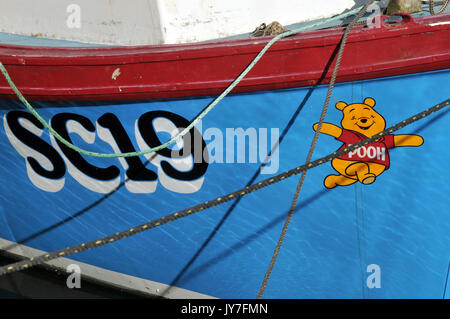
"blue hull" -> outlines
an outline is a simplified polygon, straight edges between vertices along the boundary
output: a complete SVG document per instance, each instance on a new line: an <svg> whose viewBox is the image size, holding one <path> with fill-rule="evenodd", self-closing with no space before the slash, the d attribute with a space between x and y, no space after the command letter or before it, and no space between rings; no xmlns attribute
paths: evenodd
<svg viewBox="0 0 450 319"><path fill-rule="evenodd" d="M76 167L51 140L47 131L40 132L30 121L18 120L25 112L19 102L1 100L0 167L0 237L18 243L45 251L52 251L109 235L211 199L246 186L255 174L278 135L282 139L279 149L255 182L304 163L314 132L312 127L319 119L327 87L303 88L227 96L197 127L209 149L209 158L217 161L204 167L196 166L189 173L189 159L185 168L165 157L147 165L146 177L126 177L127 168L141 165L123 160L84 157L92 169L92 176ZM328 189L324 185L325 176L336 173L329 163L308 171L296 210L264 297L269 298L443 298L450 253L450 182L450 149L448 145L450 110L444 109L395 133L423 136L424 144L419 147L399 147L389 151L390 167L368 186L360 183ZM74 255L71 259L103 268L221 298L255 298L265 274L291 202L298 180L297 176L255 192L241 199L237 205L230 202L102 247ZM179 116L189 122L214 99L209 98L111 103L33 103L46 120L56 123L55 115L65 113L81 115L88 123L81 138L76 132L83 131L79 126L70 126L72 142L85 149L109 153L113 151L105 132L106 122L121 123L136 151L145 147L142 136L151 131L142 119L156 111L161 121L152 128L154 132L171 126L166 122ZM325 121L340 126L343 113L334 107L335 102L360 103L368 96L376 100L375 110L384 117L388 127L448 98L450 73L448 69L434 72L336 85ZM247 137L244 158L238 156L237 140L232 146L226 129L255 129L256 140ZM321 133L313 159L335 152L343 143ZM37 139L45 142L48 154L59 154L60 159L51 161L31 150ZM379 265L381 287L368 288L373 270L369 265ZM28 148L24 147L25 135L15 123L35 135ZM162 143L171 137L167 131L156 134ZM40 174L36 165L55 174ZM111 177L101 180L95 177L98 172ZM96 123L102 116L109 119L102 124ZM142 156L139 163L145 164L146 159Z"/></svg>

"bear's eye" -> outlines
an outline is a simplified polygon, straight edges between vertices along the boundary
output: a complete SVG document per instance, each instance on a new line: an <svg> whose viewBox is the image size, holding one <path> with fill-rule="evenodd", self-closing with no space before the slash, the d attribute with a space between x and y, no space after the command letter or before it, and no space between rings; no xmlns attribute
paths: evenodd
<svg viewBox="0 0 450 319"><path fill-rule="evenodd" d="M371 115L371 118L375 118L375 116L373 115Z"/></svg>

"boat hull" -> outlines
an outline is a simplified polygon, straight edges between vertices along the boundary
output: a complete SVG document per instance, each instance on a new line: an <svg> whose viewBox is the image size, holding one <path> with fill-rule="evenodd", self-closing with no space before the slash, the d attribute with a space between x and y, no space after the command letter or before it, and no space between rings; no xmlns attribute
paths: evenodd
<svg viewBox="0 0 450 319"><path fill-rule="evenodd" d="M101 47L59 48L0 45L0 60L5 66L17 86L29 100L66 101L87 101L177 98L220 94L236 79L268 43L272 37L257 38L178 45L127 47ZM450 55L446 39L450 38L450 14L434 16L413 19L408 15L403 15L402 19L392 23L382 23L378 28L369 28L355 25L348 37L336 81L343 82L438 70L449 67ZM328 83L331 77L337 52L344 33L344 27L299 33L275 42L254 67L232 91L236 93L299 87ZM4 78L0 77L0 98L17 98Z"/></svg>
<svg viewBox="0 0 450 319"><path fill-rule="evenodd" d="M3 181L0 185L0 238L45 251L52 251L109 235L223 195L304 163L325 98L327 85L305 87L228 95L196 128L193 151L206 147L197 159L191 155L178 160L171 152L160 152L156 158L139 157L132 160L79 157L63 149L15 100L1 100L0 113L2 118L0 168ZM447 146L449 111L445 109L394 133L420 135L425 142L419 147L397 147L389 151L390 165L370 186L359 183L327 189L323 181L329 174L337 174L330 162L308 171L296 210L264 297L271 298L442 298L448 262L450 223L446 208L450 206L450 150ZM247 195L238 202L230 202L99 248L74 255L73 260L102 268L220 298L255 298L264 277L296 188L298 177L294 177ZM61 132L66 133L77 146L98 152L139 151L166 141L194 117L214 99L207 97L111 102L33 102L39 113ZM385 118L388 127L448 98L448 91L443 83L450 83L450 69L336 84L325 121L341 127L342 111L334 107L336 102L361 103L369 96L376 101L375 110ZM343 143L330 136L321 133L313 159L335 152ZM371 264L381 268L381 288L370 287ZM260 166L273 146L275 150L265 168Z"/></svg>

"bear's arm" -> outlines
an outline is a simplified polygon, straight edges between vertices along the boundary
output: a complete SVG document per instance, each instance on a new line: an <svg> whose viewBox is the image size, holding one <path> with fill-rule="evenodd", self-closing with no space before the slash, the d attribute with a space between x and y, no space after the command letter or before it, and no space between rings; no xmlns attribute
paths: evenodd
<svg viewBox="0 0 450 319"><path fill-rule="evenodd" d="M408 146L418 146L422 145L424 141L422 137L417 135L395 135L394 138L394 145L395 147Z"/></svg>
<svg viewBox="0 0 450 319"><path fill-rule="evenodd" d="M333 124L327 123L323 123L320 132L334 137L336 138L340 137L342 133L342 129L339 127ZM318 127L318 123L317 123L313 125L313 129L316 131Z"/></svg>

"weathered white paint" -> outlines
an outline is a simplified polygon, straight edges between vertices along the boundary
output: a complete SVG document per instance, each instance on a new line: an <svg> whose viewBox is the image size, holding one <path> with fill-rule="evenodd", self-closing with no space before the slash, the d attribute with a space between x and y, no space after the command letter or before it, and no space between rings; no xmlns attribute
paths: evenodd
<svg viewBox="0 0 450 319"><path fill-rule="evenodd" d="M161 296L165 292L164 297L171 299L216 299L216 297L203 294L174 286L169 287L165 284L109 270L67 258L58 258L46 263L51 269L59 271L63 273L66 272L69 265L75 265L79 267L81 272L81 281L85 280L105 285L108 287L113 287L127 291L134 292L156 296ZM23 245L1 238L0 239L0 250L2 250L12 257L22 259L40 256L46 254L47 252Z"/></svg>
<svg viewBox="0 0 450 319"><path fill-rule="evenodd" d="M163 31L165 42L170 43L193 42L225 37L233 35L251 32L263 22L268 24L276 20L283 25L287 25L321 18L330 17L354 6L354 1L350 0L228 0L159 0L163 26Z"/></svg>
<svg viewBox="0 0 450 319"><path fill-rule="evenodd" d="M354 6L354 0L195 0L41 0L37 1L23 0L0 0L0 31L25 35L103 44L133 45L192 42L214 39L252 31L263 22L269 23L277 21L284 25L332 16ZM74 11L67 11L68 7L72 10L78 5L81 15L80 28L68 27L67 20ZM78 25L72 21L68 25Z"/></svg>
<svg viewBox="0 0 450 319"><path fill-rule="evenodd" d="M164 40L162 35L157 0L31 0L0 0L0 31L18 34L57 39L77 41L89 43L129 45L148 44L163 44ZM70 15L67 11L68 6L72 4L80 5L81 23L81 28L68 28L67 21Z"/></svg>

